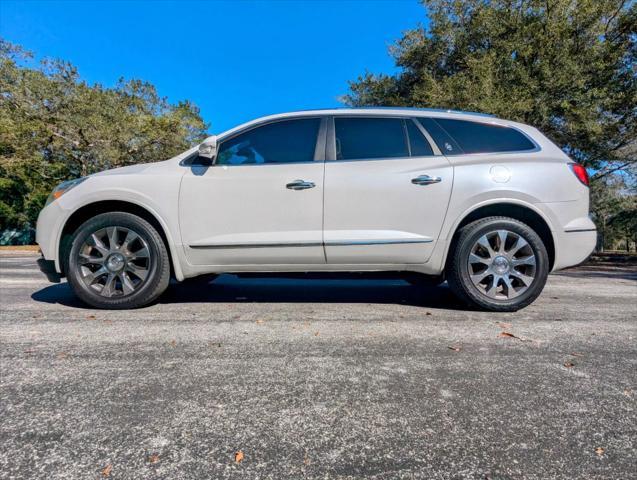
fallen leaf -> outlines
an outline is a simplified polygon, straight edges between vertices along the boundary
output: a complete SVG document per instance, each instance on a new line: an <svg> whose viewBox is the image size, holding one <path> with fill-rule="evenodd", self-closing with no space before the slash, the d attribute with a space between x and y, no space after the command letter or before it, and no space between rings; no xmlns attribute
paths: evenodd
<svg viewBox="0 0 637 480"><path fill-rule="evenodd" d="M306 466L310 464L310 461L307 455L308 454L305 454L303 462L305 466L306 464Z"/></svg>
<svg viewBox="0 0 637 480"><path fill-rule="evenodd" d="M427 317L428 316L432 315L432 313L430 312L426 312Z"/></svg>
<svg viewBox="0 0 637 480"><path fill-rule="evenodd" d="M235 454L235 463L239 463L244 459L244 455L242 451L237 451Z"/></svg>
<svg viewBox="0 0 637 480"><path fill-rule="evenodd" d="M112 470L112 466L113 465L109 464L107 466L102 469L101 474L105 477L109 477Z"/></svg>
<svg viewBox="0 0 637 480"><path fill-rule="evenodd" d="M158 454L153 454L148 457L148 462L152 464L154 464L160 461L160 458Z"/></svg>
<svg viewBox="0 0 637 480"><path fill-rule="evenodd" d="M571 352L570 355L573 356L580 357L584 356L584 354L576 352Z"/></svg>
<svg viewBox="0 0 637 480"><path fill-rule="evenodd" d="M176 339L175 341L174 339L170 341L170 345L173 347L177 346L176 345Z"/></svg>
<svg viewBox="0 0 637 480"><path fill-rule="evenodd" d="M605 449L601 447L598 447L595 449L595 453L599 456L603 455L605 451Z"/></svg>
<svg viewBox="0 0 637 480"><path fill-rule="evenodd" d="M502 332L497 336L502 337L512 338L516 339L521 340L521 338L515 335L508 332Z"/></svg>
<svg viewBox="0 0 637 480"><path fill-rule="evenodd" d="M316 331L314 335L317 336L319 336L320 332L318 331Z"/></svg>
<svg viewBox="0 0 637 480"><path fill-rule="evenodd" d="M461 347L457 346L448 346L447 348L456 352L457 352L461 351Z"/></svg>
<svg viewBox="0 0 637 480"><path fill-rule="evenodd" d="M571 368L575 366L575 364L571 362L565 362L564 365L564 367L569 368Z"/></svg>
<svg viewBox="0 0 637 480"><path fill-rule="evenodd" d="M262 319L258 319L254 322L257 324L263 324L264 322L264 320Z"/></svg>
<svg viewBox="0 0 637 480"><path fill-rule="evenodd" d="M88 315L87 314L86 319L94 319L97 317L94 315Z"/></svg>

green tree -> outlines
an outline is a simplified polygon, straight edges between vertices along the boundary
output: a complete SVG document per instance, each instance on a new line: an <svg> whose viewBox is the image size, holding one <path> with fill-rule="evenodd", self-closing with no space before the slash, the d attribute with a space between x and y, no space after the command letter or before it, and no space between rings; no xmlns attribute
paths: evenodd
<svg viewBox="0 0 637 480"><path fill-rule="evenodd" d="M393 75L367 73L350 83L350 93L343 97L344 102L354 106L380 105L449 108L483 112L533 125L541 130L569 155L593 171L593 182L604 183L607 176L619 173L629 185L637 182L637 6L632 0L423 0L430 23L406 32L390 50L400 71ZM601 194L602 188L593 188L593 196Z"/></svg>
<svg viewBox="0 0 637 480"><path fill-rule="evenodd" d="M635 188L627 184L626 175L608 175L591 184L591 212L597 226L599 238L599 248L602 252L607 249L615 249L622 241L626 246L637 240L637 197L635 193Z"/></svg>
<svg viewBox="0 0 637 480"><path fill-rule="evenodd" d="M574 158L597 171L597 176L625 168L637 160L634 149L626 148L637 143L637 5L633 2L613 0L423 0L431 22L427 26L408 31L390 50L400 71L394 75L368 73L349 84L352 92L343 99L351 105L390 105L453 108L491 113L506 118L531 124L539 128Z"/></svg>
<svg viewBox="0 0 637 480"><path fill-rule="evenodd" d="M204 138L207 126L201 118L197 107L186 101L173 104L159 96L154 86L147 82L121 79L115 87L107 88L98 84L90 85L82 81L75 67L66 61L46 60L34 65L31 53L0 39L0 231L7 228L23 228L32 226L50 190L60 181L90 174L109 168L167 159L187 149Z"/></svg>

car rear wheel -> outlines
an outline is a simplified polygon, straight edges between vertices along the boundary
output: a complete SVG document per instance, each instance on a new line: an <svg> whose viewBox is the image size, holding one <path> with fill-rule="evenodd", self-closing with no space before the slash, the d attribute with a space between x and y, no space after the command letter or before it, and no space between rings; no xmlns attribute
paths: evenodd
<svg viewBox="0 0 637 480"><path fill-rule="evenodd" d="M547 251L540 237L527 225L517 220L506 217L488 217L476 221L467 225L460 230L449 259L447 270L448 282L451 289L460 299L473 306L492 311L516 311L529 305L539 296L546 282L549 270L549 263Z"/></svg>
<svg viewBox="0 0 637 480"><path fill-rule="evenodd" d="M165 244L156 229L145 220L133 214L122 212L112 212L98 215L81 225L73 237L67 260L67 276L70 284L76 295L86 303L94 307L108 309L125 309L141 307L150 303L158 298L168 285L170 276L169 259Z"/></svg>

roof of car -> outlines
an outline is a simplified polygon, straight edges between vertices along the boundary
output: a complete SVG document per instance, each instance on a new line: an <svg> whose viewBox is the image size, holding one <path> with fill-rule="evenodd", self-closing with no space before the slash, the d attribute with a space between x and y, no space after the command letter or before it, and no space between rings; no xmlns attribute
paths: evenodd
<svg viewBox="0 0 637 480"><path fill-rule="evenodd" d="M431 108L409 107L374 106L373 106L366 106L362 107L338 107L330 109L312 109L287 112L291 114L298 113L302 114L307 112L310 113L336 111L342 114L350 112L361 112L368 113L371 111L377 110L386 113L396 112L397 113L403 113L408 112L416 114L421 113L432 113L455 114L469 115L486 117L490 117L494 118L495 116L491 114L478 112L465 111L450 109Z"/></svg>
<svg viewBox="0 0 637 480"><path fill-rule="evenodd" d="M232 135L239 131L259 124L282 119L317 115L315 116L332 115L336 116L349 115L400 115L440 117L453 118L495 123L502 125L510 125L516 123L501 119L489 114L476 112L469 112L447 109L400 107L339 107L327 109L314 109L293 111L264 116L244 123L230 129L220 134L221 137Z"/></svg>

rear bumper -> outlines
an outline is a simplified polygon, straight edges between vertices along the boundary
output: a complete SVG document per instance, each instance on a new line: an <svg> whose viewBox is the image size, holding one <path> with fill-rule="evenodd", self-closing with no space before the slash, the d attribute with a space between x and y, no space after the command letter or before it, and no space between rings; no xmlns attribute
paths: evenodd
<svg viewBox="0 0 637 480"><path fill-rule="evenodd" d="M558 270L577 265L585 261L594 251L597 241L597 231L593 228L564 231L558 236L556 244L556 256L553 271Z"/></svg>
<svg viewBox="0 0 637 480"><path fill-rule="evenodd" d="M55 283L60 283L61 279L61 275L56 271L55 264L54 260L46 260L43 256L37 260L38 267L46 276L49 281Z"/></svg>

